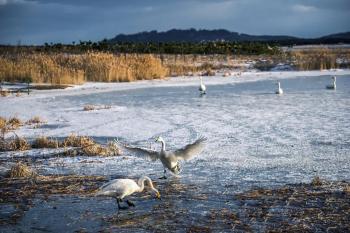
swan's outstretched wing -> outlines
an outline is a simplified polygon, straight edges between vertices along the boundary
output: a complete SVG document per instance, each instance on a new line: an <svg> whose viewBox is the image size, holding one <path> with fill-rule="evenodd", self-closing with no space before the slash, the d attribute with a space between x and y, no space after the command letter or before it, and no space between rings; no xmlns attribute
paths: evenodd
<svg viewBox="0 0 350 233"><path fill-rule="evenodd" d="M121 150L125 149L129 151L135 155L143 158L147 158L153 161L157 160L159 157L159 152L158 152L154 150L149 149L140 147L131 146L118 143L118 145L123 149Z"/></svg>
<svg viewBox="0 0 350 233"><path fill-rule="evenodd" d="M183 148L174 151L175 156L179 159L188 160L202 152L205 146L205 142L207 139L203 137L202 137L198 139L194 142L195 143L189 144Z"/></svg>

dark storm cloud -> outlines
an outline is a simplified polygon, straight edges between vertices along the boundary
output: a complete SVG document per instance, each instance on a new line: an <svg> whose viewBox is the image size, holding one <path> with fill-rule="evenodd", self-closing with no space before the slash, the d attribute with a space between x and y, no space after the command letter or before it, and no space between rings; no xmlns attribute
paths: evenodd
<svg viewBox="0 0 350 233"><path fill-rule="evenodd" d="M167 30L173 28L204 28L209 29L222 28L243 33L258 34L283 34L307 37L316 37L321 35L350 30L350 5L349 0L226 0L179 0L175 1L165 0L134 0L122 1L108 0L102 1L90 0L0 0L0 43L10 43L14 44L20 41L27 44L33 43L40 44L46 42L63 42L68 43L81 40L99 40L106 37L110 38L120 33L131 33L148 30Z"/></svg>

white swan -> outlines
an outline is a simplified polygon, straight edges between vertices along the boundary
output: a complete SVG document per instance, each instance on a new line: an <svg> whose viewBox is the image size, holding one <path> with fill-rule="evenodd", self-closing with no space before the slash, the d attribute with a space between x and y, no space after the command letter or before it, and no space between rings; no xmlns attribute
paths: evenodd
<svg viewBox="0 0 350 233"><path fill-rule="evenodd" d="M332 79L333 79L333 83L331 85L327 85L326 88L329 89L336 90L336 76L333 76Z"/></svg>
<svg viewBox="0 0 350 233"><path fill-rule="evenodd" d="M206 87L203 82L201 75L200 78L200 85L199 90L201 95L207 94L206 93Z"/></svg>
<svg viewBox="0 0 350 233"><path fill-rule="evenodd" d="M282 90L280 82L277 82L276 85L278 85L278 89L276 90L275 94L283 94L283 88Z"/></svg>
<svg viewBox="0 0 350 233"><path fill-rule="evenodd" d="M157 198L160 198L160 194L158 190L154 188L153 184L150 178L146 176L144 176L139 179L137 183L134 180L130 179L115 179L105 184L100 187L96 194L96 196L107 196L116 198L118 206L118 209L126 209L131 206L136 206L131 201L127 200L125 201L128 205L128 207L122 207L119 202L123 202L123 198L124 198L136 192L142 192L144 189L144 182L148 180L148 184L153 192L155 193Z"/></svg>
<svg viewBox="0 0 350 233"><path fill-rule="evenodd" d="M189 160L195 156L201 153L204 148L205 144L206 138L202 137L198 139L193 143L189 144L182 148L174 151L166 151L165 147L165 143L162 137L157 137L155 141L161 143L162 147L160 151L151 150L149 149L119 144L123 148L135 153L135 155L148 158L155 162L158 158L162 162L164 169L164 176L160 179L166 179L166 169L170 170L173 174L179 174L181 170L179 160Z"/></svg>

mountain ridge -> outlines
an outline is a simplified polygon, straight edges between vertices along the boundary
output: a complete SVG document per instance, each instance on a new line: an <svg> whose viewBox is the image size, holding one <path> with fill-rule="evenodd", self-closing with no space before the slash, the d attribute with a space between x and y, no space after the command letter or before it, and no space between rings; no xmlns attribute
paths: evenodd
<svg viewBox="0 0 350 233"><path fill-rule="evenodd" d="M127 42L138 42L142 43L153 42L204 42L215 41L248 42L267 42L276 41L274 42L283 41L307 41L328 41L338 43L350 43L350 32L344 32L332 34L327 35L315 38L304 38L292 36L284 35L253 35L229 31L225 29L216 29L212 30L202 29L197 30L192 28L190 29L171 29L167 31L163 31L159 32L157 30L147 31L131 34L119 34L113 38L109 40L110 43Z"/></svg>

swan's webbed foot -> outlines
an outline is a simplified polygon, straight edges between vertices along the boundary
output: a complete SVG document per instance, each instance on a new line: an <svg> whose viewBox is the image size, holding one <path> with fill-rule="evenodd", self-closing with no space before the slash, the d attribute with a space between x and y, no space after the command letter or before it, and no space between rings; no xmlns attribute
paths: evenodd
<svg viewBox="0 0 350 233"><path fill-rule="evenodd" d="M119 210L124 210L129 208L129 206L121 206L120 203L124 201L123 200L119 198L117 198L118 211Z"/></svg>
<svg viewBox="0 0 350 233"><path fill-rule="evenodd" d="M135 204L132 202L128 200L126 200L126 204L127 203L129 207L135 207Z"/></svg>

